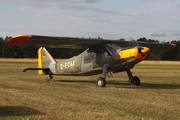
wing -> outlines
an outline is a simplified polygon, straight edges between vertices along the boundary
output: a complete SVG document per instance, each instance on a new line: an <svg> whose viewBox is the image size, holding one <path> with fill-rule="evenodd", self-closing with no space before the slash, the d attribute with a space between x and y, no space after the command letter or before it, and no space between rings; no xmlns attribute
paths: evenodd
<svg viewBox="0 0 180 120"><path fill-rule="evenodd" d="M169 50L177 46L174 44L167 43L163 43L149 42L139 42L137 43L141 46L150 48L151 51L158 51Z"/></svg>
<svg viewBox="0 0 180 120"><path fill-rule="evenodd" d="M5 44L8 46L25 46L44 47L61 48L68 48L81 49L85 49L90 47L95 46L102 43L109 43L116 42L120 43L123 47L133 46L137 46L137 43L133 43L128 41L118 41L120 42L113 40L95 39L82 38L68 37L60 37L46 36L28 35L18 35L20 36L16 36L8 40Z"/></svg>
<svg viewBox="0 0 180 120"><path fill-rule="evenodd" d="M100 39L84 38L66 37L61 37L47 36L29 35L21 35L11 38L5 42L5 45L10 46L25 46L44 47L61 48L68 48L81 49L85 49L94 46L104 43L116 43L122 47L127 47L140 46L144 46L148 47L152 50L155 51L159 51L173 48L176 45L172 44L152 43L148 42L144 42L128 41L116 40Z"/></svg>

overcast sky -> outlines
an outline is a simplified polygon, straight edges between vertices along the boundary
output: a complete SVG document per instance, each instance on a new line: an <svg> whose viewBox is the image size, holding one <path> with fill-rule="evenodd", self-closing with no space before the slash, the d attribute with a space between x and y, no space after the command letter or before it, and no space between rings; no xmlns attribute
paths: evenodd
<svg viewBox="0 0 180 120"><path fill-rule="evenodd" d="M148 39L157 39L162 41L180 40L180 0L0 0L0 37L11 36L22 34L45 35L49 36L90 37L95 37L99 36L103 38L110 39L118 39L123 38L127 40L136 39L141 37L145 37Z"/></svg>

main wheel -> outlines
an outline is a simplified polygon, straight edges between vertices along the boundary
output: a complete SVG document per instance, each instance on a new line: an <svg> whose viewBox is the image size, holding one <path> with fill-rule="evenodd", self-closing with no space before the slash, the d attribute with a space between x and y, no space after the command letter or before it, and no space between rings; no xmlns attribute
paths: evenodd
<svg viewBox="0 0 180 120"><path fill-rule="evenodd" d="M135 76L133 76L132 84L138 86L140 85L140 81L139 77Z"/></svg>
<svg viewBox="0 0 180 120"><path fill-rule="evenodd" d="M106 85L106 81L103 77L99 77L96 81L96 86L99 87L105 87Z"/></svg>

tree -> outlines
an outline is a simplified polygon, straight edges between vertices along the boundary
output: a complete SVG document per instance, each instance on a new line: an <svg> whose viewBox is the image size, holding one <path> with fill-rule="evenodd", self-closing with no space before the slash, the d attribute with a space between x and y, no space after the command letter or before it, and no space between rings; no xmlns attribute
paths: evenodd
<svg viewBox="0 0 180 120"><path fill-rule="evenodd" d="M176 47L170 50L163 51L158 53L159 57L160 55L161 60L180 60L180 41L179 41L174 40L170 42L176 45Z"/></svg>
<svg viewBox="0 0 180 120"><path fill-rule="evenodd" d="M159 40L149 39L148 38L147 42L155 42L159 43Z"/></svg>
<svg viewBox="0 0 180 120"><path fill-rule="evenodd" d="M140 41L147 42L147 39L145 37L137 39L137 41Z"/></svg>
<svg viewBox="0 0 180 120"><path fill-rule="evenodd" d="M160 60L160 57L157 52L152 52L150 51L147 56L146 59L147 60ZM150 39L147 40L144 36L143 38L136 39L138 40L136 41L149 42L155 42L159 43L159 41L158 40Z"/></svg>
<svg viewBox="0 0 180 120"><path fill-rule="evenodd" d="M4 43L3 38L0 38L0 57L2 57L3 59L4 55L4 49L3 51Z"/></svg>

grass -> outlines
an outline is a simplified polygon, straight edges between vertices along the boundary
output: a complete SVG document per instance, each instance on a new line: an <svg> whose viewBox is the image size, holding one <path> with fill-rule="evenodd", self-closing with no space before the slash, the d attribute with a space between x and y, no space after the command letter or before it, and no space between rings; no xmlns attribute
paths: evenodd
<svg viewBox="0 0 180 120"><path fill-rule="evenodd" d="M127 76L125 72L114 74L112 78L107 78L107 86L104 88L96 88L95 81L99 75L87 77L54 76L54 79L48 82L45 81L47 76L37 75L37 71L29 71L24 73L19 70L19 67L36 67L37 65L36 60L31 60L25 59L23 60L5 59L0 60L1 75L0 80L0 119L3 120L48 120L52 119L75 120L77 119L82 120L117 120L126 119L141 120L139 119L148 120L156 119L159 120L167 120L171 119L176 120L180 119L180 80L180 62L148 62L146 61L136 65L132 71L134 75L139 76L141 80L141 86L138 87L130 85L127 81Z"/></svg>

